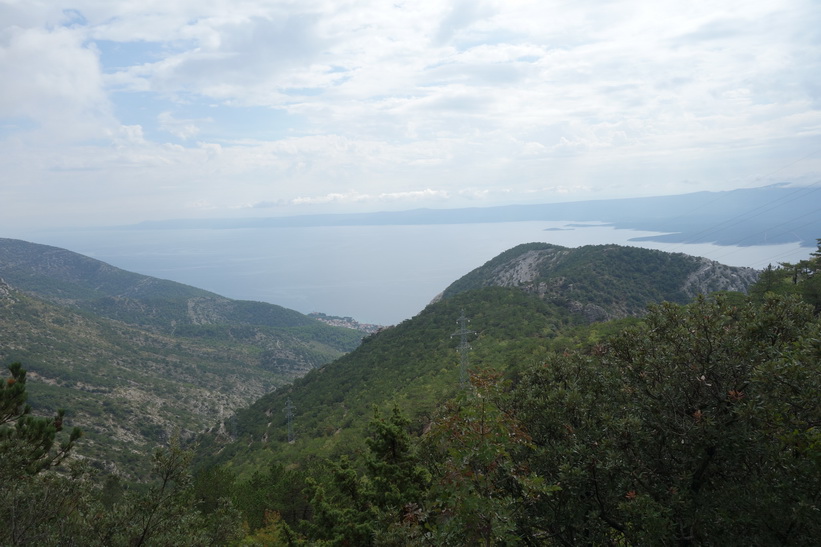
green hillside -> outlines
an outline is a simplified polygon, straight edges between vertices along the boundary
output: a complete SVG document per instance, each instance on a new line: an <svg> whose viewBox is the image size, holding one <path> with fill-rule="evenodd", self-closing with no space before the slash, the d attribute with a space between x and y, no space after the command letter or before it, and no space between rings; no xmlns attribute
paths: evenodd
<svg viewBox="0 0 821 547"><path fill-rule="evenodd" d="M640 317L594 324L562 303L522 287L482 287L453 291L415 317L366 339L360 348L242 410L219 433L206 436L199 445L201 477L223 477L224 494L232 496L258 537L305 538L312 544L412 545L741 544L806 544L821 531L818 427L821 367L820 324L811 304L817 300L817 260L802 264L795 279L787 266L753 287L753 298L725 291L682 305L667 302L650 306ZM459 384L458 320L463 313L470 318L471 387ZM588 273L606 247L587 251L561 271L574 283L572 271ZM538 247L524 246L499 257L489 268L510 264ZM640 267L630 275L634 282L651 284L657 271ZM618 282L597 287L598 295L624 290ZM670 289L663 286L637 289L643 294Z"/></svg>
<svg viewBox="0 0 821 547"><path fill-rule="evenodd" d="M106 297L157 298L185 298L217 296L206 291L178 283L154 278L123 270L86 256L56 247L0 237L0 274L9 283L20 289L34 293L42 297L69 302L78 302Z"/></svg>
<svg viewBox="0 0 821 547"><path fill-rule="evenodd" d="M819 424L821 420L821 324L818 313L821 248L810 260L766 271L747 295L723 291L682 304L656 303L638 317L591 323L587 310L535 291L516 274L539 263L529 247L495 263L491 279L510 286L481 286L454 292L403 323L369 336L356 350L267 395L230 418L216 420L210 433L198 439L195 477L188 472L190 454L172 441L155 455L154 473L139 487L125 489L111 476L74 467L64 475L47 469L75 444L79 450L85 438L58 447L51 442L64 426L64 416L32 420L21 406L24 375L14 366L0 390L0 480L12 487L1 491L0 506L12 524L0 530L0 541L14 544L37 533L41 544L323 545L812 545L821 532ZM0 284L4 316L30 327L20 345L51 347L64 336L52 336L55 325L71 340L111 325L150 370L131 385L162 378L150 387L161 391L182 365L165 366L156 344L167 336L62 308L27 296ZM470 383L460 382L461 317L468 316ZM243 350L237 333L205 339L226 357ZM705 287L719 269L708 264L695 277ZM198 368L198 382L220 382L220 373ZM611 281L598 289L603 296L625 288ZM91 335L85 353L100 351L100 338ZM151 405L144 399L136 417L151 417ZM635 281L649 283L656 272L644 272ZM10 461L18 461L32 472L23 475ZM64 503L43 502L58 495ZM44 317L50 328L36 329ZM581 266L578 276L595 270ZM18 507L43 508L22 513Z"/></svg>
<svg viewBox="0 0 821 547"><path fill-rule="evenodd" d="M63 407L72 410L66 419L86 430L86 438L77 451L99 463L136 477L140 465L148 465L144 454L176 433L188 438L274 389L356 348L363 334L349 329L332 327L291 310L268 304L231 300L192 287L131 273L62 249L5 239L0 241L0 365L21 361L29 372L29 397L34 406L46 414Z"/></svg>
<svg viewBox="0 0 821 547"><path fill-rule="evenodd" d="M299 328L309 338L324 339L346 351L356 345L356 336L344 330L330 328L326 325L298 312L268 303L234 300L183 284L125 271L94 259L63 249L16 240L0 238L0 277L17 289L47 300L85 310L97 315L152 329L159 332L174 333L180 326L209 324L248 325L293 329Z"/></svg>
<svg viewBox="0 0 821 547"><path fill-rule="evenodd" d="M72 409L68 420L86 430L87 438L79 452L104 462L112 460L124 471L133 473L132 464L158 443L165 442L174 432L190 436L275 388L340 355L339 349L318 341L306 340L301 326L288 330L262 326L202 326L183 328L174 336L156 332L57 305L23 294L5 285L0 300L0 363L23 362L29 372L30 400L39 409L49 412L62 408ZM278 344L289 349L277 349Z"/></svg>
<svg viewBox="0 0 821 547"><path fill-rule="evenodd" d="M519 290L493 287L468 293L431 305L412 319L365 338L360 348L324 367L313 371L286 388L270 393L228 421L225 430L233 441L220 449L217 461L229 461L240 469L251 469L273 456L285 462L307 455L324 455L361 449L364 429L373 413L373 404L385 410L395 404L412 415L416 426L421 428L440 404L458 392L460 377L459 337L451 336L458 330L457 320L463 311L470 319L470 328L477 334L470 336L470 365L476 367L490 367L508 370L539 360L551 346L568 341L560 336L583 324L584 319L553 304L536 299ZM293 428L299 442L288 444L285 407L289 398L295 407ZM210 452L230 439L225 436L212 436L202 440L202 452ZM584 336L596 336L594 330Z"/></svg>
<svg viewBox="0 0 821 547"><path fill-rule="evenodd" d="M273 393L240 412L220 430L230 434L203 440L204 452L228 442L214 461L229 462L241 470L250 470L273 456L287 463L303 456L361 449L362 434L375 406L385 410L396 404L411 417L420 429L440 403L458 392L459 374L458 340L453 337L462 310L471 321L470 360L473 367L498 369L512 376L525 365L541 360L551 350L574 349L597 340L620 324L599 324L586 328L590 321L644 315L649 304L665 301L684 303L696 295L695 288L745 291L757 274L746 268L732 268L686 255L612 245L592 246L570 249L541 242L513 247L455 282L445 290L441 299L410 320L365 339L357 350ZM301 441L288 445L284 409L289 398L296 409L292 425Z"/></svg>

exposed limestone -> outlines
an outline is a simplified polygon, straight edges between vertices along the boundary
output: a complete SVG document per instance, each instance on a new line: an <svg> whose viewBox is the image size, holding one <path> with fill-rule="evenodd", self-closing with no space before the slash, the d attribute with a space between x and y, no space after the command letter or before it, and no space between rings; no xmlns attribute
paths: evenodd
<svg viewBox="0 0 821 547"><path fill-rule="evenodd" d="M691 297L701 294L707 294L718 291L733 291L746 292L747 288L758 279L759 272L751 268L737 267L730 267L705 258L695 258L700 261L700 267L686 279L683 285L682 290Z"/></svg>
<svg viewBox="0 0 821 547"><path fill-rule="evenodd" d="M0 303L4 306L9 306L15 304L16 300L12 295L12 290L10 286L0 277Z"/></svg>
<svg viewBox="0 0 821 547"><path fill-rule="evenodd" d="M528 251L515 259L501 266L494 271L493 281L495 285L504 286L518 286L527 283L533 282L538 276L538 266L545 257L543 252L536 251Z"/></svg>
<svg viewBox="0 0 821 547"><path fill-rule="evenodd" d="M189 318L193 325L201 325L205 324L216 323L219 316L216 311L211 300L203 298L192 298L187 301L188 318Z"/></svg>
<svg viewBox="0 0 821 547"><path fill-rule="evenodd" d="M755 269L727 266L708 259L681 254L614 245L590 246L573 249L547 244L522 244L521 253L515 254L516 248L478 268L453 284L458 292L472 288L496 286L521 289L582 315L589 321L600 321L644 314L648 304L665 300L683 302L700 294L707 294L718 291L735 291L744 293L757 279L759 273ZM450 287L435 298L434 303L452 294ZM659 283L660 276L670 282ZM619 285L621 289L612 289L611 284Z"/></svg>
<svg viewBox="0 0 821 547"><path fill-rule="evenodd" d="M486 285L491 286L515 287L532 283L541 276L543 271L552 267L569 253L569 250L549 249L528 251L501 265L494 269Z"/></svg>

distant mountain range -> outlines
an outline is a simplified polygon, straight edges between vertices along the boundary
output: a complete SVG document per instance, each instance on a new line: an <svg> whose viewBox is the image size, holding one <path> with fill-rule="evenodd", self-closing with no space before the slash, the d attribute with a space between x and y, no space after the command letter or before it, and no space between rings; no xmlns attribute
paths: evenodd
<svg viewBox="0 0 821 547"><path fill-rule="evenodd" d="M821 231L821 183L808 186L791 186L784 183L763 187L717 192L700 192L681 195L544 204L452 209L421 209L404 211L351 214L331 214L241 219L210 219L151 221L119 228L126 229L219 229L285 227L452 224L534 221L571 221L605 223L618 228L659 232L663 234L633 239L678 243L710 243L745 246L799 242L802 246L814 248Z"/></svg>

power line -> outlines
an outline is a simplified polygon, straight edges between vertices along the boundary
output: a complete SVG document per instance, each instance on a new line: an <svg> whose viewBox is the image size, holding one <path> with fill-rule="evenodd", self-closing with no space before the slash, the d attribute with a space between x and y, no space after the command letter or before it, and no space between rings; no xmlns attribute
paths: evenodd
<svg viewBox="0 0 821 547"><path fill-rule="evenodd" d="M732 196L732 192L726 192L713 199L701 204L691 210L670 219L672 221L689 218L694 213L708 206L712 205ZM785 165L783 165L759 178L768 178L785 169L803 161L811 157L821 153L821 147ZM722 226L723 222L713 227L709 227L696 235L707 232L708 233L715 228ZM797 188L796 191L800 192L807 188L803 186ZM808 186L811 187L819 183L818 181ZM775 203L787 198L782 198L774 201ZM694 243L697 241L684 242L687 243ZM732 218L725 222L733 220Z"/></svg>
<svg viewBox="0 0 821 547"><path fill-rule="evenodd" d="M821 208L814 210L777 225L767 230L752 234L736 242L735 245L738 246L745 241L759 236L763 234L767 234L779 228L793 224L796 221L812 215L815 220L796 226L791 226L791 230L785 230L776 234L779 235L815 224L816 224L818 216L815 215L821 215ZM715 257L714 260L719 260L737 253L741 250L737 248L736 249L727 253ZM784 253L772 258L777 258L780 256L785 256L792 253L792 251Z"/></svg>
<svg viewBox="0 0 821 547"><path fill-rule="evenodd" d="M821 189L821 181L817 181L811 185L798 188L790 194L782 197L771 202L754 208L734 216L726 220L697 232L686 241L680 243L681 245L701 243L709 235L740 224L752 216L758 216L758 214L768 212L778 208L797 199L804 198L808 195ZM735 243L736 245L750 237L748 236ZM670 252L676 252L680 248L675 248ZM722 197L729 197L729 193ZM755 215L752 213L759 213Z"/></svg>

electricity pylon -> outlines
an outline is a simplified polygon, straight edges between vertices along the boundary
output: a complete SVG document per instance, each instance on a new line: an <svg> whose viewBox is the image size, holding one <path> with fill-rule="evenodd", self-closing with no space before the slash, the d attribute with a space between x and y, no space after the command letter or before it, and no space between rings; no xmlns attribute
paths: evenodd
<svg viewBox="0 0 821 547"><path fill-rule="evenodd" d="M450 337L460 336L460 345L457 347L460 354L460 386L465 388L468 384L468 371L469 357L468 353L471 347L468 341L468 335L476 333L467 329L467 324L469 321L465 316L463 309L457 323L460 328Z"/></svg>
<svg viewBox="0 0 821 547"><path fill-rule="evenodd" d="M288 432L288 442L293 443L295 439L293 428L293 424L294 412L295 408L290 398L288 398L286 404L284 411L286 415Z"/></svg>

